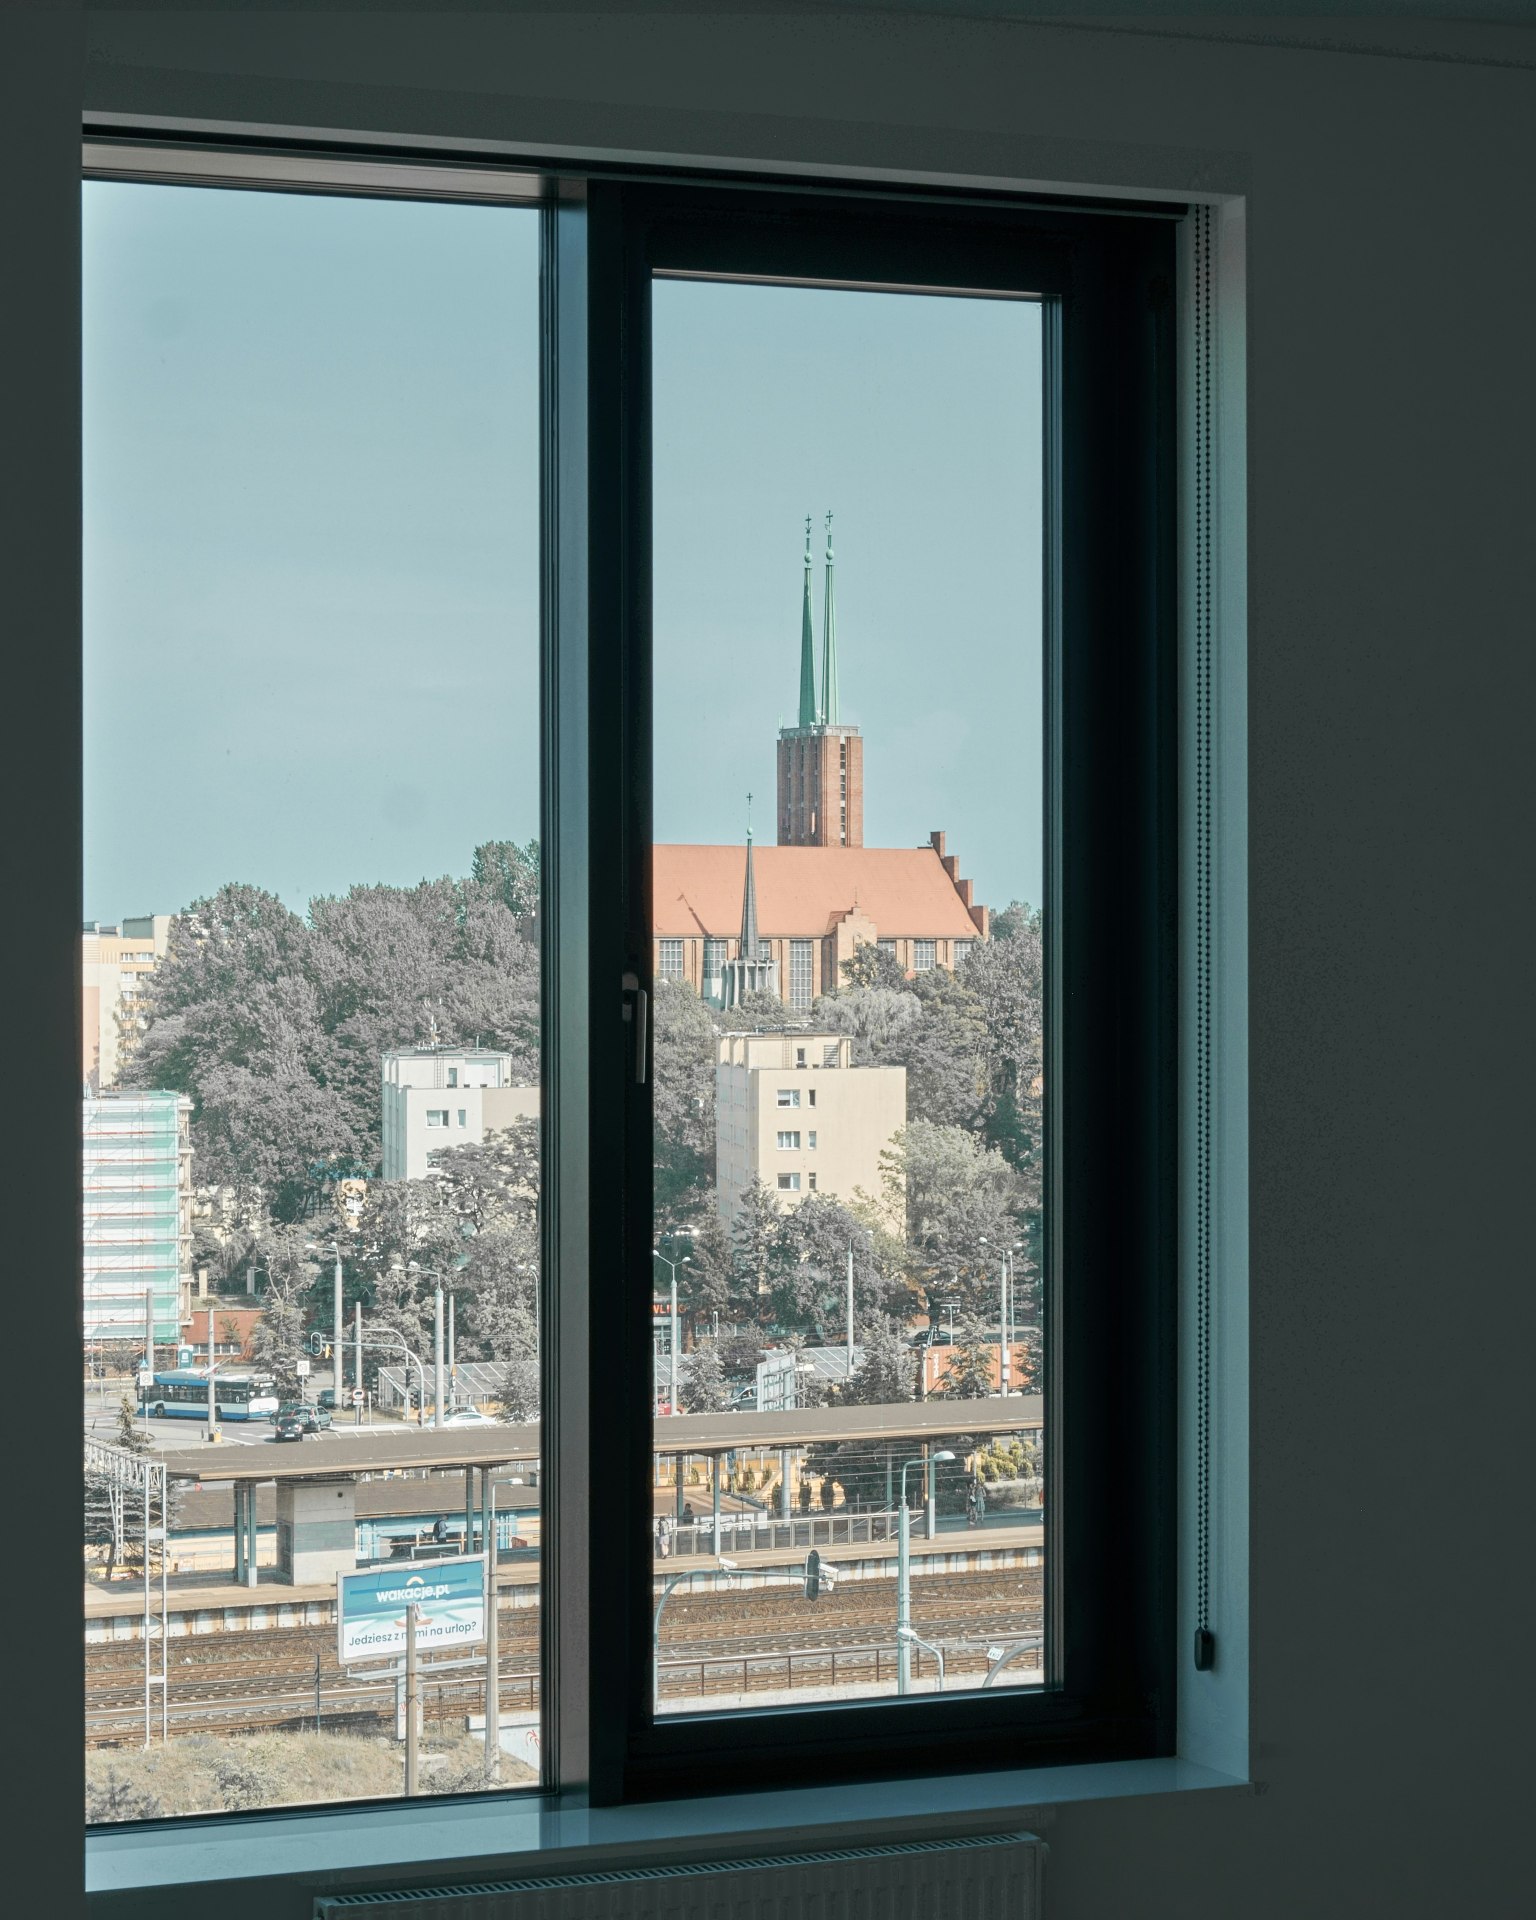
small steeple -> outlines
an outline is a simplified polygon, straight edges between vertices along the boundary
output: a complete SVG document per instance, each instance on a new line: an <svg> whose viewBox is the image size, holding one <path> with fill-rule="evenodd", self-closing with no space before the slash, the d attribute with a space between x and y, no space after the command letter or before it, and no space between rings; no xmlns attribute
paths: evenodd
<svg viewBox="0 0 1536 1920"><path fill-rule="evenodd" d="M821 720L824 725L837 725L839 721L838 681L837 676L833 546L832 541L832 514L830 510L826 513L826 534L824 620Z"/></svg>
<svg viewBox="0 0 1536 1920"><path fill-rule="evenodd" d="M739 956L744 961L755 962L758 957L757 907L753 860L753 837L750 819L751 797L750 791L747 796L747 825L745 874Z"/></svg>
<svg viewBox="0 0 1536 1920"><path fill-rule="evenodd" d="M817 720L812 611L812 585L811 516L807 515L805 523L805 542L799 704L799 726L803 729L813 727Z"/></svg>

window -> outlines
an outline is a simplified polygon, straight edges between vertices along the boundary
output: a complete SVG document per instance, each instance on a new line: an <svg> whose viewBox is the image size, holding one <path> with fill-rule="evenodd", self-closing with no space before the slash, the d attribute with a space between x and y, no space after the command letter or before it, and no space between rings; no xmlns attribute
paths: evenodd
<svg viewBox="0 0 1536 1920"><path fill-rule="evenodd" d="M790 941L790 1004L798 1010L808 1009L812 1003L813 942L804 938Z"/></svg>
<svg viewBox="0 0 1536 1920"><path fill-rule="evenodd" d="M797 1068L803 1068L806 1064L806 1049L803 1047L796 1047L795 1052L795 1064Z"/></svg>
<svg viewBox="0 0 1536 1920"><path fill-rule="evenodd" d="M292 539L270 564L302 571L301 508L347 511L375 462L415 437L448 465L402 516L381 501L350 612L304 671L386 783L363 846L307 835L308 858L367 862L284 895L280 845L230 867L270 886L290 954L315 949L319 1035L311 1058L351 1062L345 1130L317 1073L309 1145L268 1182L282 1251L325 1238L340 1146L357 1153L366 1231L339 1243L347 1300L365 1299L363 1380L430 1400L440 1318L461 1380L488 1353L527 1475L487 1473L523 1606L496 1609L497 1536L481 1524L503 1664L491 1673L490 1758L504 1788L580 1756L601 1802L973 1764L1153 1754L1168 1747L1169 1383L1171 956L1167 447L1172 218L947 198L613 178L545 208L257 194L256 231L229 231L236 192L115 184L107 191L219 202L184 270L237 276L212 345L261 352L264 249L292 223L354 213L387 262L397 334L424 314L433 380L403 431L394 339L363 355L292 325L288 351L315 353L309 396L357 403L332 435L298 404L259 417L296 440L272 466L303 498L272 498L260 528ZM934 863L906 809L995 911L955 909L911 954L915 975L972 940L967 969L987 966L985 1031L942 1023L944 983L881 973L875 999L814 1001L814 947L847 912L928 925ZM812 1480L829 1563L904 1536L911 1628L897 1640L897 1578L870 1583L832 1679L828 1614L787 1588L766 1650L757 1596L726 1563L783 1567L804 1553L791 1504ZM755 577L742 500L793 499L784 566L815 644L723 688L711 612ZM756 1428L739 1326L803 1353L844 1348L850 1291L857 1340L889 1396L840 1428L835 1398L802 1436ZM479 1149L409 1137L420 1097L359 1061L383 1020L400 1059L471 1044L506 1057ZM497 641L443 685L454 647L395 649L426 684L355 683L345 635L377 631L406 553L429 612ZM88 267L87 434L119 351L145 363L141 408L199 402L182 348L122 339L121 246ZM766 1166L763 1117L818 1106L775 1074L818 1053L834 1067L834 1140L805 1177ZM449 783L407 778L434 714L470 700L496 738L521 727L520 747ZM992 528L964 564L979 610L946 650L943 725L931 711L932 622L904 616L942 602L956 556L935 525ZM687 1505L719 1519L691 1543L715 1573L675 1596L652 1548L654 1517ZM384 910L433 914L433 953L464 943L451 990L411 984ZM1014 1537L1006 1591L966 1555L965 1494L981 1479ZM428 857L404 831L422 806L446 810L420 845L464 845L453 911L412 895ZM748 819L741 770L773 753L800 845L768 845L761 792ZM956 1316L947 1369L921 1400L903 1325L944 1309ZM802 562L806 445L852 449ZM394 241L394 220L465 241L465 275L450 288ZM135 469L95 446L88 467L103 554ZM331 1338L330 1243L300 1260L304 1333ZM354 1022L330 964L364 948L383 990ZM179 422L196 448L261 398L251 382ZM93 593L93 712L108 712L111 596ZM440 1520L463 1520L463 1466L445 1429L406 1437L458 1479ZM916 1056L865 1046L870 1007L933 1041ZM445 1727L485 1713L484 1683L444 1671ZM685 1452L704 1412L726 1426L738 1473ZM219 735L184 684L167 753ZM331 284L345 254L313 241L291 285ZM283 810L246 807L220 830L280 836ZM246 1555L257 1503L231 1497L231 1554ZM310 1447L228 1449L270 1472ZM248 655L273 664L284 626L262 619ZM544 1710L565 1715L560 1739L510 1729ZM159 523L198 525L189 478ZM459 476L458 421L489 473ZM337 1558L374 1558L380 1537L359 1527ZM352 460L339 476L310 460L310 438ZM740 967L702 924L737 923ZM256 1553L308 1550L293 1523ZM682 985L698 938L705 998ZM192 1166L216 1136L192 1115ZM455 1731L435 1760L472 1764ZM392 1730L393 1678L375 1686Z"/></svg>
<svg viewBox="0 0 1536 1920"><path fill-rule="evenodd" d="M816 1130L810 1130L807 1136L807 1143L809 1151L817 1149L818 1136Z"/></svg>
<svg viewBox="0 0 1536 1920"><path fill-rule="evenodd" d="M510 1546L487 1562L488 1512L528 1511L527 1466L540 1453L538 1130L513 1117L449 1182L430 1171L449 1126L468 1132L468 1108L425 1107L425 1093L472 1077L433 1054L440 1043L485 1027L531 1095L540 1078L540 953L525 918L539 901L540 216L532 207L89 178L83 190L85 890L174 916L165 966L135 950L135 1106L164 1136L128 1165L93 1167L106 1127L129 1108L108 1095L86 1101L86 1259L102 1373L86 1389L87 1813L120 1820L159 1804L167 1816L405 1792L390 1659L340 1659L336 1623L282 1625L284 1591L355 1595L390 1568L419 1557L436 1521L458 1525L468 1561L462 1597L500 1646L499 1713L535 1716L520 1752L463 1730L487 1705L487 1640L455 1650L479 1664L446 1669L420 1735L424 1778L450 1764L466 1790L535 1785L541 1611L507 1605L530 1563ZM270 1442L280 1404L372 1397L372 1433L346 1433L355 1459L366 1445L377 1455L425 1436L379 1422L454 1344L460 1387L487 1399L507 1369L520 1376L506 1454L482 1470L463 1429L425 1438L437 1465L408 1515L390 1481L346 1461L319 1505L283 1464L320 1459L336 1439L312 1434L301 1447ZM180 1294L191 1285L193 1195L208 1183L234 1194L240 1262L212 1263L216 1422L227 1444L200 1445L209 1419L206 1339L179 1370ZM194 988L191 1016L211 1037L187 1074L166 1059L165 982L207 941L221 968ZM112 1643L120 1617L150 1624L139 1690L122 1689ZM215 1632L188 1634L176 1571L221 1590ZM441 778L431 742L472 710L483 747ZM259 1292L267 1308L249 1333L249 1372L222 1359L243 1344L220 1324ZM139 1398L137 1422L118 1417L145 1345L161 1391ZM205 1717L199 1703L228 1685L272 1703ZM189 1489L217 1452L229 1474L212 1500ZM357 1225L340 1226L339 1181L356 1179ZM152 1475L146 1539L144 1463L165 1462L171 1494ZM468 1443L477 1544L464 1542ZM245 1080L237 1112L217 1098L221 1078ZM403 1084L386 1084L385 1055L404 1063ZM107 1784L140 1767L126 1800ZM410 1223L441 1224L430 1250ZM495 1259L496 1317L482 1288Z"/></svg>

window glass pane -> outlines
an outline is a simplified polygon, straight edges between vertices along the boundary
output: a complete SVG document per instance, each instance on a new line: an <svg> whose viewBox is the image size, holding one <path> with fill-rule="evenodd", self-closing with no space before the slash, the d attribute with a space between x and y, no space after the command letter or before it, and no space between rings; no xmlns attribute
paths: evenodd
<svg viewBox="0 0 1536 1920"><path fill-rule="evenodd" d="M92 182L84 188L86 747L83 965L86 1765L88 1818L103 1821L534 1783L539 1709L538 1107L538 236L531 210ZM398 1696L397 1669L414 1619L421 1672L414 1716ZM499 1605L486 1608L487 1544ZM500 1680L486 1738L492 1657Z"/></svg>
<svg viewBox="0 0 1536 1920"><path fill-rule="evenodd" d="M1043 803L1040 308L1026 302L659 279L654 283L656 1201L654 1278L670 1334L655 1393L656 1704L662 1715L890 1698L946 1690L1039 1684L1043 1653L1041 1215ZM784 1126L785 1109L814 1109L815 1133Z"/></svg>

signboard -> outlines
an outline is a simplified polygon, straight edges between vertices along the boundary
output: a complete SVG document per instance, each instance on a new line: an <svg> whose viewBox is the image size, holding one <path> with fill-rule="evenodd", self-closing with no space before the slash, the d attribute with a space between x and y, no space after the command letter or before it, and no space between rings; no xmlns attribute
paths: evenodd
<svg viewBox="0 0 1536 1920"><path fill-rule="evenodd" d="M296 1361L296 1372L299 1377L307 1377L311 1371L311 1365L308 1359L301 1358Z"/></svg>
<svg viewBox="0 0 1536 1920"><path fill-rule="evenodd" d="M481 1643L485 1637L485 1555L481 1555L368 1569L338 1576L338 1648L341 1662L403 1654L406 1646L406 1609L418 1607L416 1641L418 1650Z"/></svg>
<svg viewBox="0 0 1536 1920"><path fill-rule="evenodd" d="M363 1388L354 1388L351 1393L351 1404L355 1407L360 1407L364 1406L365 1396Z"/></svg>

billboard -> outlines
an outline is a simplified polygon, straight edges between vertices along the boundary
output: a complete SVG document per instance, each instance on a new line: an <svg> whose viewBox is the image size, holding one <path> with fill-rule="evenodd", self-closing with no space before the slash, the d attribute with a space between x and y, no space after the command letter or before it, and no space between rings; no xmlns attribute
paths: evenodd
<svg viewBox="0 0 1536 1920"><path fill-rule="evenodd" d="M338 1576L338 1643L341 1662L401 1654L406 1650L406 1608L418 1607L416 1638L417 1650L481 1643L485 1637L485 1558L484 1554L430 1562L369 1569Z"/></svg>

